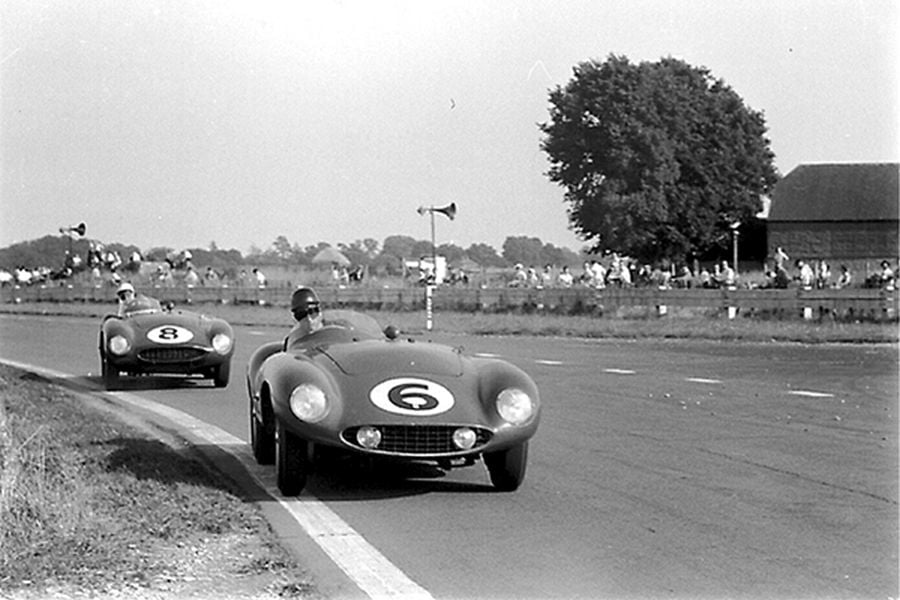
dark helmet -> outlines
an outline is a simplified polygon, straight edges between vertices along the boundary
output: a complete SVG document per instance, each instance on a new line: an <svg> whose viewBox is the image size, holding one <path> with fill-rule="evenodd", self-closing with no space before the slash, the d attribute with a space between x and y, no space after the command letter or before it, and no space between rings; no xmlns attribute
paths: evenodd
<svg viewBox="0 0 900 600"><path fill-rule="evenodd" d="M310 314L316 314L320 309L320 301L315 291L308 287L301 287L293 292L291 299L291 312L298 321Z"/></svg>

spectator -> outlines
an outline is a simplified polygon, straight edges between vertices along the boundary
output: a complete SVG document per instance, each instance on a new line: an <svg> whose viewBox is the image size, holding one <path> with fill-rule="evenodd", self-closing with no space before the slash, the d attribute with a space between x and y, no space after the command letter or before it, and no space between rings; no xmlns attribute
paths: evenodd
<svg viewBox="0 0 900 600"><path fill-rule="evenodd" d="M700 286L707 289L715 287L712 276L708 270L704 266L700 272L699 278L700 282Z"/></svg>
<svg viewBox="0 0 900 600"><path fill-rule="evenodd" d="M529 287L537 288L540 284L540 278L535 267L532 264L527 271L527 283Z"/></svg>
<svg viewBox="0 0 900 600"><path fill-rule="evenodd" d="M512 287L527 287L528 277L523 265L520 263L516 263L514 267L515 270L513 278L509 285Z"/></svg>
<svg viewBox="0 0 900 600"><path fill-rule="evenodd" d="M574 282L574 278L568 266L564 265L561 270L557 277L557 283L560 287L567 288L571 288Z"/></svg>
<svg viewBox="0 0 900 600"><path fill-rule="evenodd" d="M192 266L188 265L184 278L184 282L187 287L192 288L196 286L200 283L200 278Z"/></svg>
<svg viewBox="0 0 900 600"><path fill-rule="evenodd" d="M693 275L690 269L687 265L682 266L678 275L673 280L675 287L684 289L688 289L692 287Z"/></svg>
<svg viewBox="0 0 900 600"><path fill-rule="evenodd" d="M736 276L735 272L729 264L727 260L723 260L719 272L719 285L727 287L734 287L736 284Z"/></svg>
<svg viewBox="0 0 900 600"><path fill-rule="evenodd" d="M825 260L820 260L817 265L816 274L816 287L819 289L824 289L830 287L831 274L829 266Z"/></svg>
<svg viewBox="0 0 900 600"><path fill-rule="evenodd" d="M581 284L588 287L592 287L595 285L594 278L594 273L592 269L592 265L590 261L584 261L583 265L582 272L580 279Z"/></svg>
<svg viewBox="0 0 900 600"><path fill-rule="evenodd" d="M595 259L591 262L590 267L592 278L593 286L598 289L604 289L606 286L606 281L607 271L599 261Z"/></svg>
<svg viewBox="0 0 900 600"><path fill-rule="evenodd" d="M253 275L255 276L258 288L262 289L266 287L267 283L266 276L257 268L253 268L252 271Z"/></svg>
<svg viewBox="0 0 900 600"><path fill-rule="evenodd" d="M815 276L813 271L809 264L802 260L797 260L796 265L799 271L798 279L802 287L807 289L813 286Z"/></svg>
<svg viewBox="0 0 900 600"><path fill-rule="evenodd" d="M774 256L774 260L776 273L780 267L783 268L786 262L790 260L790 258L780 245L776 250Z"/></svg>
<svg viewBox="0 0 900 600"><path fill-rule="evenodd" d="M541 287L548 288L552 287L554 278L553 273L553 268L551 264L546 264L543 269L541 273Z"/></svg>
<svg viewBox="0 0 900 600"><path fill-rule="evenodd" d="M849 269L846 265L840 265L841 273L836 284L837 289L843 289L851 286L852 280L852 275Z"/></svg>
<svg viewBox="0 0 900 600"><path fill-rule="evenodd" d="M881 287L887 289L893 289L895 281L895 275L893 270L891 269L890 264L886 259L881 262L881 270L879 274L879 282Z"/></svg>
<svg viewBox="0 0 900 600"><path fill-rule="evenodd" d="M204 285L211 287L218 287L220 284L220 278L217 272L209 265L206 269L204 276Z"/></svg>

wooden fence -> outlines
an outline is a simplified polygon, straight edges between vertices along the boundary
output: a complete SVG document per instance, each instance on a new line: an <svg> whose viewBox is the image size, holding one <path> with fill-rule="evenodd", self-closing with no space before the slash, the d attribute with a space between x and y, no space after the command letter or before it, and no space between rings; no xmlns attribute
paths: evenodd
<svg viewBox="0 0 900 600"><path fill-rule="evenodd" d="M793 318L880 321L896 321L898 316L898 295L894 289L742 289L659 289L646 287L594 289L586 288L557 289L438 287L433 294L433 309L478 312L507 312L647 316L665 316L690 312L713 316L722 315L785 319ZM173 301L178 304L224 303L287 306L292 289L288 287L249 288L227 287L181 287L152 287L145 292L163 301ZM360 286L317 288L325 306L401 311L418 310L425 308L425 291L423 287L381 288ZM115 301L113 287L41 285L37 286L0 288L0 303L41 302L76 302L111 303Z"/></svg>

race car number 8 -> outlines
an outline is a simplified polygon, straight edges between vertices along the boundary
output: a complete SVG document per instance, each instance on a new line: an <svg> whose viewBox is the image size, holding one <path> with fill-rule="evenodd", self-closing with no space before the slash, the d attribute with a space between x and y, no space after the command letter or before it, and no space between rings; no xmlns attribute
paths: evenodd
<svg viewBox="0 0 900 600"><path fill-rule="evenodd" d="M147 338L155 343L164 344L179 344L188 342L193 338L193 334L189 329L174 325L163 325L152 329L147 332Z"/></svg>
<svg viewBox="0 0 900 600"><path fill-rule="evenodd" d="M435 382L427 380L407 377L391 379L382 382L372 388L369 395L374 405L388 412L404 415L429 416L443 413L449 411L454 405L454 397L448 389Z"/></svg>

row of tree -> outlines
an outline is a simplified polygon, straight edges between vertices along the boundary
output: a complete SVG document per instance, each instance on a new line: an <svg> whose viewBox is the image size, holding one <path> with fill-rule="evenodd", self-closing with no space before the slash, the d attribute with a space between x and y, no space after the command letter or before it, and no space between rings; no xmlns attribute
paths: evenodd
<svg viewBox="0 0 900 600"><path fill-rule="evenodd" d="M137 252L144 261L163 262L173 255L188 251L194 266L200 268L211 267L221 273L232 273L245 268L271 266L312 266L312 258L330 244L324 242L304 247L292 243L284 236L279 236L267 249L252 247L246 255L234 249L220 249L214 240L207 248L174 249L166 247L155 247L143 250L134 245L112 242L104 244L105 250L127 257ZM475 243L465 249L453 244L443 244L436 247L437 254L445 257L451 266L470 270L509 267L518 263L537 267L547 264L576 266L587 258L585 254L543 242L537 237L515 236L506 238L501 253L489 244ZM335 247L355 266L364 266L372 272L390 275L403 275L404 262L432 256L432 242L402 235L388 236L381 244L373 239L358 240L351 243L338 243ZM21 266L29 268L43 267L58 270L65 266L70 248L72 254L84 258L96 241L48 235L36 240L15 244L0 250L0 268L10 271ZM87 261L83 259L80 264L86 265Z"/></svg>

